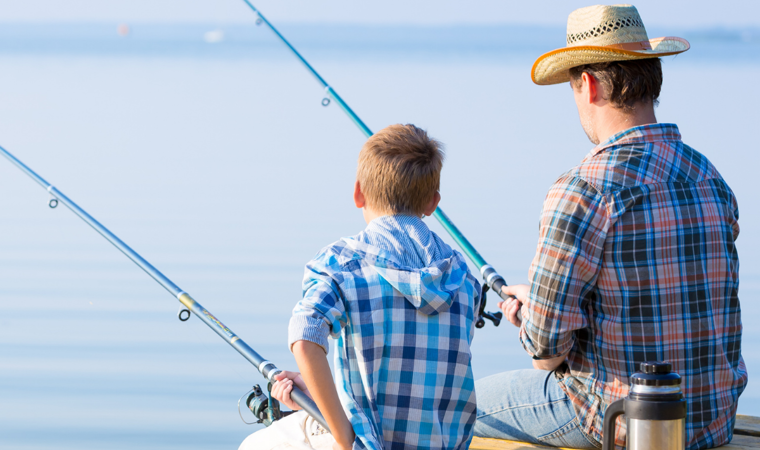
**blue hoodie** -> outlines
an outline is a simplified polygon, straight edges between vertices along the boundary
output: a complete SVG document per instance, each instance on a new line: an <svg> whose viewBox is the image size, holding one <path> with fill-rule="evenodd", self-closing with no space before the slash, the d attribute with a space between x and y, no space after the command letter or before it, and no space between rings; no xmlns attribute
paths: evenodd
<svg viewBox="0 0 760 450"><path fill-rule="evenodd" d="M470 273L462 255L449 247L417 217L399 215L376 218L359 235L342 239L322 249L306 267L303 299L295 306L289 329L289 345L301 339L313 342L328 350L328 336L337 339L335 355L335 377L341 402L357 436L354 448L383 449L409 448L426 449L465 449L469 447L476 415L476 407L470 348L479 306L480 285Z"/></svg>

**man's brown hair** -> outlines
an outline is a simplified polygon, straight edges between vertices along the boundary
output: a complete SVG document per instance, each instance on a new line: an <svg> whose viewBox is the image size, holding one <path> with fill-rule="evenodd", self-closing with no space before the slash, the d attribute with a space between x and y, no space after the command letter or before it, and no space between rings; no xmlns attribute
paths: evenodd
<svg viewBox="0 0 760 450"><path fill-rule="evenodd" d="M422 215L439 188L441 171L444 158L442 144L427 135L426 131L410 124L404 125L399 124L389 126L370 137L361 150L358 163L357 178L368 205L377 210L391 214L407 214Z"/></svg>
<svg viewBox="0 0 760 450"><path fill-rule="evenodd" d="M639 102L647 103L652 102L653 106L657 106L662 84L662 73L661 62L659 58L637 60L608 62L584 65L572 68L568 71L574 88L579 88L581 83L581 76L585 72L591 75L603 86L609 101L617 108L630 112L634 110L634 105Z"/></svg>

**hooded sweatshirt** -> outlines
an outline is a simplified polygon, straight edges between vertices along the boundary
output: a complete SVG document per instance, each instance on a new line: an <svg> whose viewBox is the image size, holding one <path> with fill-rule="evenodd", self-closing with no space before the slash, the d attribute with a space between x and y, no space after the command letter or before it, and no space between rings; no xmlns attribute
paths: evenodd
<svg viewBox="0 0 760 450"><path fill-rule="evenodd" d="M472 428L477 416L470 348L479 307L480 285L470 273L462 255L448 246L416 216L396 215L377 218L360 234L340 240L324 248L306 265L302 299L294 309L289 328L289 346L299 340L311 341L328 350L328 336L337 340L335 351L335 379L341 402L357 436L353 449L468 449L472 436Z"/></svg>

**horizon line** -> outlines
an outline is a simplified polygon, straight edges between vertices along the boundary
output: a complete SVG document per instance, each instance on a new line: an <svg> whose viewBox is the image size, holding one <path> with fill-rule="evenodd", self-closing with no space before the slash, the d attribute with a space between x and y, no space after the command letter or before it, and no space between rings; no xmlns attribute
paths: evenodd
<svg viewBox="0 0 760 450"><path fill-rule="evenodd" d="M513 26L518 27L555 28L565 28L565 24L542 22L511 22L497 21L441 22L430 23L416 22L374 22L352 21L280 21L277 26L347 26L345 27L356 26L378 28L400 27L419 28L446 28L469 27L506 27ZM255 21L182 21L158 20L142 20L136 21L120 20L6 20L0 19L0 25L69 25L73 26L90 25L113 26L123 25L134 26L159 25L180 26L208 26L215 27L248 26L257 27ZM650 29L666 27L676 30L760 30L760 24L700 24L689 26L675 27L668 25L650 24Z"/></svg>

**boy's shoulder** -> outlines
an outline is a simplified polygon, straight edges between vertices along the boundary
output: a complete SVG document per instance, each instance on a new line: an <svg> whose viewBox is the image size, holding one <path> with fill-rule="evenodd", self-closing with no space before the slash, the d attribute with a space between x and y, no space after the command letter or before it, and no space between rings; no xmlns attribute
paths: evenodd
<svg viewBox="0 0 760 450"><path fill-rule="evenodd" d="M315 263L336 268L344 267L353 261L368 260L375 264L382 263L382 265L394 266L399 265L394 256L385 251L370 244L366 243L359 239L360 234L354 236L342 238L320 249L312 259L310 264Z"/></svg>
<svg viewBox="0 0 760 450"><path fill-rule="evenodd" d="M437 259L422 267L416 268L404 264L403 257L367 242L362 233L349 237L345 237L325 246L319 250L306 267L307 273L311 274L318 273L325 275L337 281L345 280L348 273L353 274L347 278L366 277L368 273L360 269L371 265L375 270L368 272L373 276L382 274L381 278L392 278L392 274L415 279L417 284L426 282L432 279L450 282L454 279L467 280L467 284L471 285L474 296L479 297L480 283L470 270L464 256L458 251L452 248L431 230L431 234L436 241L436 245L443 247L447 250L441 259ZM416 251L410 247L409 251Z"/></svg>

